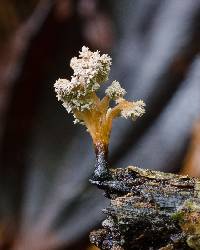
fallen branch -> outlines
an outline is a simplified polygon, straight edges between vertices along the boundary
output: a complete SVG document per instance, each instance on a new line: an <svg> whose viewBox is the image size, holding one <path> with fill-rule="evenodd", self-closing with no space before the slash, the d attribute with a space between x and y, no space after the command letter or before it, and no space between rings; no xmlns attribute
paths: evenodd
<svg viewBox="0 0 200 250"><path fill-rule="evenodd" d="M102 223L103 228L90 234L90 241L102 249L136 249L140 250L153 249L167 250L174 249L200 249L200 202L199 198L200 190L200 180L183 176L141 169L136 167L129 167L122 169L110 170L111 174L110 180L106 181L92 181L92 183L104 190L107 197L111 199L110 206L103 211L107 216L106 220Z"/></svg>

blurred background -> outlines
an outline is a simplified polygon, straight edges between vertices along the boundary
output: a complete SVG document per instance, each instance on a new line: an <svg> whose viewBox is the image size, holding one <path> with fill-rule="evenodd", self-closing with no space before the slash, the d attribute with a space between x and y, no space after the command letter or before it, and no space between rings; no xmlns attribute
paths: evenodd
<svg viewBox="0 0 200 250"><path fill-rule="evenodd" d="M169 172L182 173L196 176L200 175L200 18L200 0L118 0L0 0L0 7L0 250L27 250L79 250L96 249L89 245L88 234L92 229L99 227L104 216L101 211L108 203L101 193L87 181L93 172L95 158L91 140L84 128L79 125L73 125L73 120L57 100L52 86L58 78L69 78L72 72L69 66L70 58L77 55L84 44L93 50L97 49L112 56L113 62L110 80L118 79L128 92L128 99L143 99L147 104L145 116L134 123L119 119L114 123L110 148L110 160L113 167L124 167L132 165Z"/></svg>

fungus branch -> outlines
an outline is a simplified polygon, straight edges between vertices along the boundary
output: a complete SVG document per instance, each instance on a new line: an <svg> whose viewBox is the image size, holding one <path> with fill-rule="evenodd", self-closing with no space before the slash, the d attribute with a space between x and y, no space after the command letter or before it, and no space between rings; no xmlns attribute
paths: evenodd
<svg viewBox="0 0 200 250"><path fill-rule="evenodd" d="M70 80L64 79L58 79L54 85L58 100L62 102L68 113L72 113L75 119L73 123L78 123L82 124L86 127L92 138L95 148L97 160L95 173L95 178L105 178L108 173L108 148L113 119L118 117L131 118L134 120L139 117L144 113L144 102L142 101L131 102L124 99L126 92L117 81L113 81L111 85L106 89L104 98L100 99L96 93L102 84L108 80L111 63L111 58L106 54L100 55L99 51L92 52L87 47L83 46L78 58L76 57L72 58L70 65L74 71L74 73ZM115 106L110 108L110 101L115 100ZM102 164L103 161L106 164Z"/></svg>

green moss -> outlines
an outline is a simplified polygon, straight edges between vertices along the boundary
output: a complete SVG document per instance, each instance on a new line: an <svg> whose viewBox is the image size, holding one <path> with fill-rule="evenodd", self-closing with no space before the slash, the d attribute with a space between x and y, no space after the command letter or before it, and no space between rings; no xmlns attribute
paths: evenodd
<svg viewBox="0 0 200 250"><path fill-rule="evenodd" d="M179 222L179 223L183 222L184 218L184 212L182 211L178 211L174 213L171 215L171 218L175 221Z"/></svg>

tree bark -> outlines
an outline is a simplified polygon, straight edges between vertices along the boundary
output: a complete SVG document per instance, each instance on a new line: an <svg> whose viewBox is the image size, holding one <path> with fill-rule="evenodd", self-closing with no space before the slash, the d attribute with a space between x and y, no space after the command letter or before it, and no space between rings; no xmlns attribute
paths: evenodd
<svg viewBox="0 0 200 250"><path fill-rule="evenodd" d="M109 180L91 181L99 188L104 190L106 197L110 199L110 206L103 210L107 217L102 224L103 228L96 231L91 232L89 240L101 249L124 250L169 250L174 249L178 250L196 249L200 249L200 201L199 197L200 193L200 180L196 178L142 169L135 167L128 167L124 169L110 169L111 177Z"/></svg>

